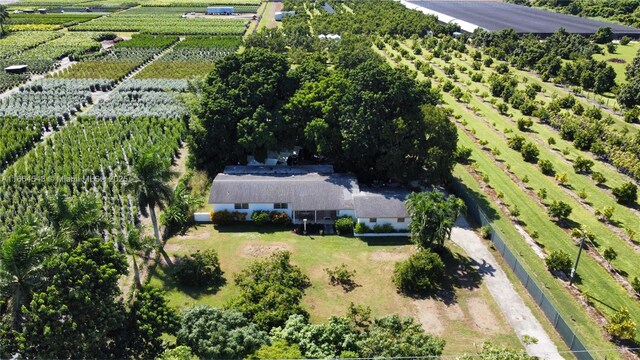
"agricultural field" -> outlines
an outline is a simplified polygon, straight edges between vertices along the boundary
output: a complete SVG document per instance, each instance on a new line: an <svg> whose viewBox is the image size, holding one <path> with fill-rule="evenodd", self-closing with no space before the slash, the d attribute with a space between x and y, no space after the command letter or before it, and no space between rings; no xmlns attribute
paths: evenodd
<svg viewBox="0 0 640 360"><path fill-rule="evenodd" d="M184 40L179 42L173 49L162 56L149 66L145 67L142 71L136 74L135 78L140 79L166 78L173 79L193 79L204 78L208 73L212 71L216 60L229 54L237 50L241 44L241 37L213 37L189 36Z"/></svg>
<svg viewBox="0 0 640 360"><path fill-rule="evenodd" d="M639 214L635 208L619 204L611 191L629 181L629 177L614 167L621 164L611 152L611 163L590 152L577 142L579 138L568 137L566 125L555 121L545 122L534 116L523 114L524 107L499 106L502 101L491 96L493 84L489 79L501 63L487 67L470 57L471 49L462 54L452 50L445 50L449 57L445 61L441 52L420 42L392 42L381 49L390 61L422 76L426 73L444 89L444 101L450 109L459 129L460 145L472 150L471 163L459 170L464 182L478 182L488 201L496 202L504 218L513 219L515 227L525 234L522 245L529 253L528 262L540 261L534 268L544 264L542 260L552 252L563 251L575 256L577 237L575 230L583 225L589 230L590 245L580 265L578 287L584 295L578 299L586 299L587 307L596 310L595 319L575 322L584 336L595 343L600 335L589 324L611 314L612 308L628 307L637 323L640 306L629 283L639 276L637 264L640 259L640 251L634 235L640 230L637 220ZM571 90L549 85L533 74L509 67L509 73L518 79L516 91L527 92L537 107L571 98L584 109L594 109L594 104L588 99L574 96ZM624 123L618 116L602 108L596 116L609 117L607 126L613 134L637 134L639 128ZM572 210L566 221L555 219L547 214L553 202L566 202ZM523 143L530 142L538 150L534 160L525 159L521 153L513 148L518 135ZM581 306L572 305L567 311L575 317L583 317ZM576 164L586 162L592 165L585 171L577 169ZM602 214L606 208L613 216L605 219ZM614 250L616 257L604 256ZM561 286L556 292L567 291ZM469 187L478 188L473 183Z"/></svg>
<svg viewBox="0 0 640 360"><path fill-rule="evenodd" d="M0 226L13 226L23 216L42 216L41 196L55 189L67 189L70 195L95 194L103 199L103 205L113 223L113 236L129 225L138 221L138 209L123 189L123 178L126 174L135 151L152 146L158 154L170 158L178 149L184 126L180 120L167 119L129 118L122 117L115 120L99 120L89 117L79 119L49 138L41 145L29 152L5 170L0 177L0 208Z"/></svg>
<svg viewBox="0 0 640 360"><path fill-rule="evenodd" d="M10 31L46 31L57 30L66 27L72 26L82 22L88 21L96 18L102 16L101 14L86 14L82 13L68 14L53 13L49 14L33 14L23 13L21 14L12 14L8 23Z"/></svg>
<svg viewBox="0 0 640 360"><path fill-rule="evenodd" d="M178 14L153 14L139 13L144 12L146 8L130 14L129 10L102 17L70 27L70 31L103 31L126 32L137 32L153 34L164 34L205 35L242 35L246 29L249 20L237 19L211 18L183 18Z"/></svg>

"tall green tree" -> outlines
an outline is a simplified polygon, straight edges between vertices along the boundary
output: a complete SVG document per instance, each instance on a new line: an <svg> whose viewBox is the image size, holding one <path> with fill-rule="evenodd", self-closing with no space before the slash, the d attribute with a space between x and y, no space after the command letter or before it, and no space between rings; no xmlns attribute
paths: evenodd
<svg viewBox="0 0 640 360"><path fill-rule="evenodd" d="M163 209L174 194L168 182L177 175L170 167L170 163L162 159L152 150L137 155L134 161L133 169L126 187L129 191L137 196L139 206L143 215L150 215L157 244L161 244L159 228L155 210L156 208Z"/></svg>
<svg viewBox="0 0 640 360"><path fill-rule="evenodd" d="M410 231L412 241L417 244L420 248L428 248L434 246L443 246L446 239L450 238L451 231L457 218L462 214L465 209L465 205L462 200L452 195L446 196L441 192L434 189L432 191L417 193L413 193L408 196L406 202L408 211L411 216Z"/></svg>
<svg viewBox="0 0 640 360"><path fill-rule="evenodd" d="M130 314L131 320L131 331L129 347L129 353L133 358L146 359L156 358L164 351L162 339L162 334L169 334L173 335L177 329L178 323L178 317L174 309L170 307L162 291L154 287L146 286L138 293Z"/></svg>
<svg viewBox="0 0 640 360"><path fill-rule="evenodd" d="M23 330L19 337L19 341L21 355L28 358L48 358L67 359L79 357L100 358L123 357L126 346L126 310L120 298L121 294L118 284L119 278L127 273L127 264L124 256L117 252L112 244L95 238L86 240L73 249L51 258L45 265L46 272L49 276L47 287L35 294L24 314Z"/></svg>
<svg viewBox="0 0 640 360"><path fill-rule="evenodd" d="M0 5L0 35L4 35L5 34L5 30L4 25L9 18L9 14L6 5Z"/></svg>
<svg viewBox="0 0 640 360"><path fill-rule="evenodd" d="M276 253L267 259L255 261L236 276L234 280L236 285L240 288L240 295L231 301L231 307L238 310L246 317L250 319L264 330L268 330L274 327L283 325L291 315L299 314L307 318L308 314L302 307L300 303L304 294L305 289L311 285L309 279L298 267L290 263L290 253L285 251Z"/></svg>
<svg viewBox="0 0 640 360"><path fill-rule="evenodd" d="M255 351L263 345L268 344L269 340L266 332L262 331L239 312L234 310L222 310L205 305L201 305L185 310L180 320L180 327L177 333L177 344L189 346L195 354L202 358L209 359L238 359L243 358Z"/></svg>
<svg viewBox="0 0 640 360"><path fill-rule="evenodd" d="M42 240L42 234L38 234L35 228L31 225L18 225L11 234L0 242L0 293L8 302L8 319L10 323L10 329L14 331L22 331L23 313L22 308L31 301L33 293L43 284L45 277L43 269L43 262L51 250L51 246Z"/></svg>

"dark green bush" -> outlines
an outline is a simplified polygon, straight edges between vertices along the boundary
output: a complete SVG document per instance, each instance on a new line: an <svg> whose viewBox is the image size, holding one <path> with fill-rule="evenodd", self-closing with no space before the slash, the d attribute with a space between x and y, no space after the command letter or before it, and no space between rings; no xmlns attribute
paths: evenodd
<svg viewBox="0 0 640 360"><path fill-rule="evenodd" d="M336 231L339 235L345 236L349 236L353 235L355 222L354 221L352 217L347 216L336 219L335 223Z"/></svg>
<svg viewBox="0 0 640 360"><path fill-rule="evenodd" d="M271 221L271 217L269 213L269 212L261 210L257 211L254 211L251 216L252 221L257 225L261 226L264 225L269 224Z"/></svg>
<svg viewBox="0 0 640 360"><path fill-rule="evenodd" d="M571 271L572 262L569 254L561 250L559 251L552 251L549 255L545 260L545 262L549 271L555 272L559 271L563 272L567 275L569 275Z"/></svg>
<svg viewBox="0 0 640 360"><path fill-rule="evenodd" d="M430 251L429 249L423 249L412 255L408 260L397 263L394 272L393 281L400 291L407 294L427 295L438 289L441 285L445 278L445 266L439 255Z"/></svg>
<svg viewBox="0 0 640 360"><path fill-rule="evenodd" d="M612 192L616 198L618 203L623 204L629 205L634 203L637 199L637 186L631 182L626 183L613 189Z"/></svg>
<svg viewBox="0 0 640 360"><path fill-rule="evenodd" d="M216 286L222 284L224 280L217 253L215 250L208 250L203 252L198 251L189 255L178 258L172 275L177 282L184 286L205 287Z"/></svg>

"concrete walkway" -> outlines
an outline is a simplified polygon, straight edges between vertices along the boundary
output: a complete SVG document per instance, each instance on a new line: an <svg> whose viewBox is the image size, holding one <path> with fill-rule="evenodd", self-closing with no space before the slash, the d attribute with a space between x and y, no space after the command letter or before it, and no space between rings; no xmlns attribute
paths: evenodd
<svg viewBox="0 0 640 360"><path fill-rule="evenodd" d="M516 291L508 278L486 246L485 242L471 229L465 218L460 217L452 231L452 241L464 249L468 256L482 269L491 271L480 271L483 280L504 315L520 340L525 334L538 340L537 344L524 344L528 355L536 356L542 359L563 359L557 348L540 323L534 316L521 297Z"/></svg>

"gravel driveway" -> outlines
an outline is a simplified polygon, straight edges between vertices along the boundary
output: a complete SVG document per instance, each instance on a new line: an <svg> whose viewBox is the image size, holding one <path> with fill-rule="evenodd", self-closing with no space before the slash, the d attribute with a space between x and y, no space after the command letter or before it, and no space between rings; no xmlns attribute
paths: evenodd
<svg viewBox="0 0 640 360"><path fill-rule="evenodd" d="M462 247L471 259L476 262L479 271L487 287L504 315L520 339L525 335L535 338L539 341L535 344L524 344L528 354L543 359L563 359L556 346L550 338L541 324L534 316L521 297L516 291L508 278L486 246L477 234L471 230L469 225L465 219L460 217L452 231L452 241Z"/></svg>

